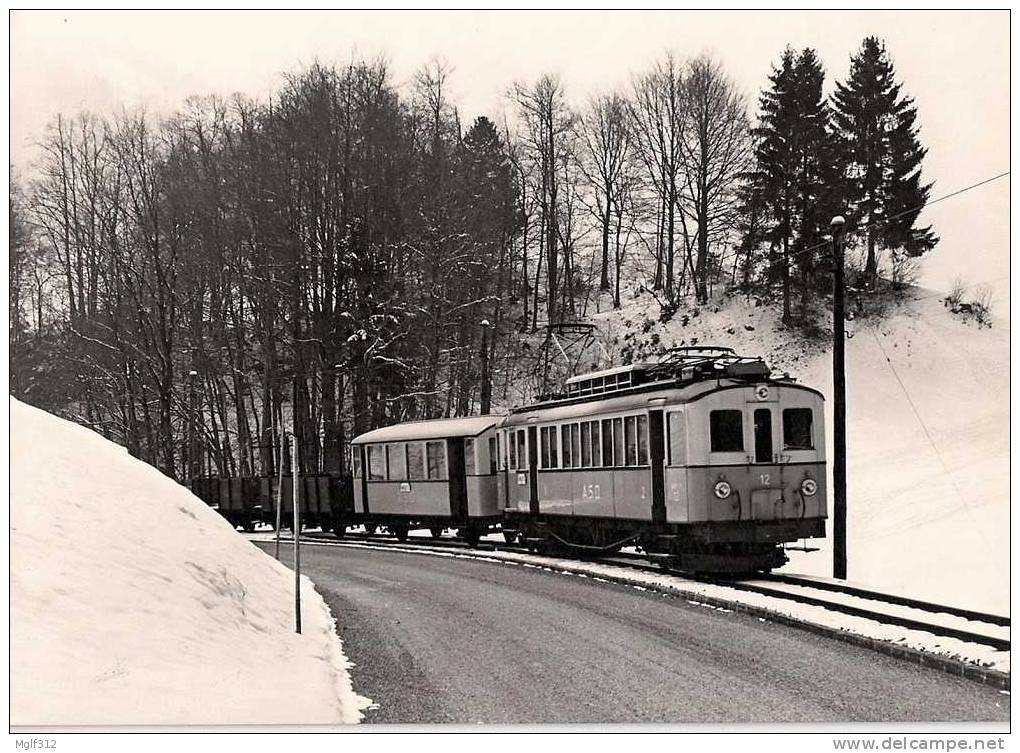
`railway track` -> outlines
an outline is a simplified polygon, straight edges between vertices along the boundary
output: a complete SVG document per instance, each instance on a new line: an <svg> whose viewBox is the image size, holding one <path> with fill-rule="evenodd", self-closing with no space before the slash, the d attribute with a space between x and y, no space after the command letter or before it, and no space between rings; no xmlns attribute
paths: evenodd
<svg viewBox="0 0 1020 753"><path fill-rule="evenodd" d="M954 607L876 591L821 578L783 574L772 574L747 578L725 578L700 576L652 564L639 554L619 553L611 556L585 557L587 561L620 566L644 572L668 574L696 583L704 583L808 605L905 629L922 631L938 636L988 646L1000 651L1010 651L1010 617ZM403 543L385 539L377 535L348 533L342 541L329 534L307 532L303 535L310 540L339 545L350 543L384 549L412 549L442 553L471 552L483 555L486 551L528 553L527 547L496 541L482 541L474 549L459 539L412 537Z"/></svg>

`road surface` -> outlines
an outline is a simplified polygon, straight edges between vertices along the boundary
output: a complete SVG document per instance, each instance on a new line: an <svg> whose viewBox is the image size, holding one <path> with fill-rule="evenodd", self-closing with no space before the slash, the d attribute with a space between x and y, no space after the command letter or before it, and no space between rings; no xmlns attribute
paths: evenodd
<svg viewBox="0 0 1020 753"><path fill-rule="evenodd" d="M379 707L366 712L366 721L380 723L454 723L793 722L1009 720L1010 697L992 688L752 616L694 605L682 598L532 568L400 552L310 545L302 548L302 566L337 617L356 692L372 699Z"/></svg>

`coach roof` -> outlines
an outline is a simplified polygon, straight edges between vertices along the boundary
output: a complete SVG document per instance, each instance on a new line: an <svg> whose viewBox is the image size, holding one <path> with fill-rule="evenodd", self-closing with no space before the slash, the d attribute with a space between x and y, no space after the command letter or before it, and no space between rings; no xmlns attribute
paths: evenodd
<svg viewBox="0 0 1020 753"><path fill-rule="evenodd" d="M394 442L467 437L475 437L496 426L504 417L496 415L486 415L421 421L398 424L369 431L353 439L351 443L356 445L360 444Z"/></svg>

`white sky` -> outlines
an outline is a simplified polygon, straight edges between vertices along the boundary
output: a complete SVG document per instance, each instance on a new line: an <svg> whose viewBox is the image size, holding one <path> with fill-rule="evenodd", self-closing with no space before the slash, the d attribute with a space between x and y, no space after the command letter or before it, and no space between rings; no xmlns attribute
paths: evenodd
<svg viewBox="0 0 1020 753"><path fill-rule="evenodd" d="M505 107L505 93L514 80L531 80L544 72L559 72L570 98L579 105L593 92L626 86L630 78L670 48L680 55L714 52L746 94L754 112L758 93L785 45L815 47L827 69L827 84L843 79L864 35L874 34L885 40L905 89L917 101L922 142L931 149L925 163L925 178L935 181L932 199L1009 169L1009 11L807 11L486 11L12 11L10 17L10 162L25 171L36 153L32 146L57 113L72 114L82 107L102 114L142 105L155 112L173 111L188 95L241 92L262 97L276 88L281 75L313 60L344 61L352 52L387 55L398 83L407 82L414 70L435 55L453 65L452 93L466 124L479 114L498 116ZM992 281L998 314L1008 311L1009 237L1009 177L927 209L922 219L933 224L942 241L926 262L922 283L944 289L957 273L974 283Z"/></svg>

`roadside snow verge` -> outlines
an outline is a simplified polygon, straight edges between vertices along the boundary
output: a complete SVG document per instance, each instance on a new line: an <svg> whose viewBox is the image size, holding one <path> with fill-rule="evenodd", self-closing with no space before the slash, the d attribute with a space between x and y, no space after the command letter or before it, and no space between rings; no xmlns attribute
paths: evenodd
<svg viewBox="0 0 1020 753"><path fill-rule="evenodd" d="M250 544L215 512L178 484L93 432L11 399L10 595L11 647L11 725L341 724L358 722L367 701L355 695L330 610L306 577L303 582L303 636L294 632L293 572Z"/></svg>

